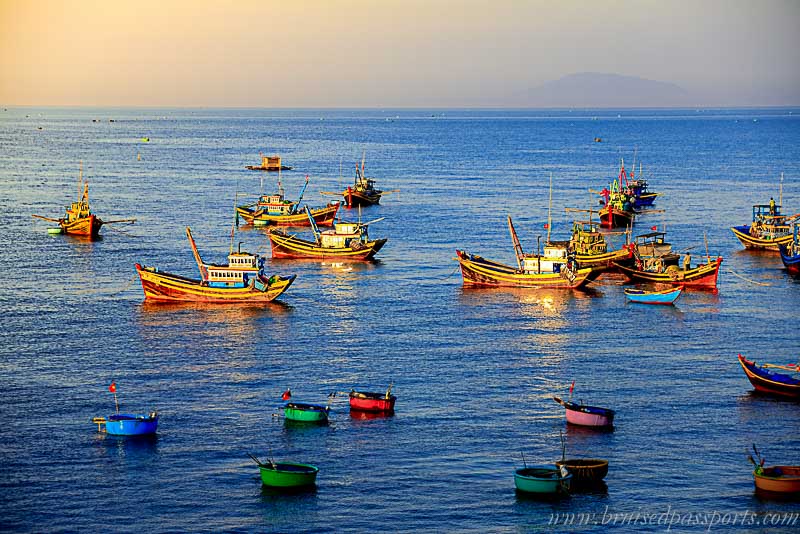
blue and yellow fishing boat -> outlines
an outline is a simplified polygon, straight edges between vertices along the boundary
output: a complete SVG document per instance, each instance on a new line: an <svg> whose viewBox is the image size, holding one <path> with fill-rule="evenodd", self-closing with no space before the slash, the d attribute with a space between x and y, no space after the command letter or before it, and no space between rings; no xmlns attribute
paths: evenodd
<svg viewBox="0 0 800 534"><path fill-rule="evenodd" d="M800 223L794 221L793 225L792 240L787 244L783 244L779 245L779 249L782 261L787 271L792 275L796 276L800 275Z"/></svg>
<svg viewBox="0 0 800 534"><path fill-rule="evenodd" d="M773 199L770 204L753 206L752 217L752 224L731 227L731 230L744 246L747 249L778 251L781 245L787 245L793 241L790 222L797 218L800 214L789 216L781 214L781 206L776 204Z"/></svg>
<svg viewBox="0 0 800 534"><path fill-rule="evenodd" d="M277 275L268 276L265 271L265 258L239 250L228 255L228 265L207 264L202 261L192 236L190 228L186 227L186 233L201 275L200 281L161 271L155 267L148 267L136 264L146 299L156 301L181 302L248 303L270 302L285 292L295 279L296 275L285 277Z"/></svg>
<svg viewBox="0 0 800 534"><path fill-rule="evenodd" d="M609 251L607 242L597 223L590 221L574 221L571 236L569 243L569 252L573 253L579 268L587 267L605 271L617 269L615 263L621 263L625 264L633 258L633 246L627 245L617 250Z"/></svg>
<svg viewBox="0 0 800 534"><path fill-rule="evenodd" d="M255 204L236 206L237 222L240 217L247 224L258 226L276 225L281 226L309 226L309 220L305 213L300 207L304 193L308 184L308 176L296 202L285 199L284 190L280 181L278 181L279 193L270 195L262 195ZM320 226L331 226L334 222L340 203L337 201L325 206L311 209L313 220Z"/></svg>

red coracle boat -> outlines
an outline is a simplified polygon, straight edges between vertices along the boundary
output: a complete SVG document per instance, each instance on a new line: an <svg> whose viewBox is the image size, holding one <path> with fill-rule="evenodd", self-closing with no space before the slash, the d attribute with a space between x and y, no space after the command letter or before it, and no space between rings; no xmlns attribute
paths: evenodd
<svg viewBox="0 0 800 534"><path fill-rule="evenodd" d="M377 413L390 414L394 413L394 409L396 397L390 393L392 388L391 384L385 393L365 392L359 392L352 389L349 394L349 400L351 411L355 411Z"/></svg>

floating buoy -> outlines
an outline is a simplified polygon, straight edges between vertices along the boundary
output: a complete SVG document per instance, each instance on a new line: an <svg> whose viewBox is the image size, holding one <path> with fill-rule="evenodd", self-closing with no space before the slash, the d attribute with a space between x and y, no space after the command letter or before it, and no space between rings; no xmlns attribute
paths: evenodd
<svg viewBox="0 0 800 534"><path fill-rule="evenodd" d="M48 228L47 230L48 234L53 235L57 235L62 233L62 229L59 227L55 228Z"/></svg>
<svg viewBox="0 0 800 534"><path fill-rule="evenodd" d="M602 142L602 139L600 137L596 137L595 136L594 141L600 143L598 142Z"/></svg>
<svg viewBox="0 0 800 534"><path fill-rule="evenodd" d="M143 142L149 142L150 140L150 138L148 137L142 137L141 140Z"/></svg>

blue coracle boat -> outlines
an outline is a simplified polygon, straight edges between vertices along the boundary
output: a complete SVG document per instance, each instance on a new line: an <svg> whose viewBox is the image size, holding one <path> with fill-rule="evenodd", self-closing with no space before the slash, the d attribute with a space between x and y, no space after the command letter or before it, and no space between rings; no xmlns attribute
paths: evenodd
<svg viewBox="0 0 800 534"><path fill-rule="evenodd" d="M119 413L113 414L105 418L100 417L92 419L94 423L98 424L98 431L103 425L105 428L105 432L110 435L127 436L152 435L156 433L157 429L159 416L157 412L151 412L148 414L129 414Z"/></svg>
<svg viewBox="0 0 800 534"><path fill-rule="evenodd" d="M683 290L681 286L676 288L671 288L661 291L650 292L638 289L628 288L624 290L626 297L630 302L648 304L672 305L678 298Z"/></svg>

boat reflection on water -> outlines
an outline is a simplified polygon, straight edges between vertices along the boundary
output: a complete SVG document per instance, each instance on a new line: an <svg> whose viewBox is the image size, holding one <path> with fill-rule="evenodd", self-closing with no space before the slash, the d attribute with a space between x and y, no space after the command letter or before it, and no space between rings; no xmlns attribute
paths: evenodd
<svg viewBox="0 0 800 534"><path fill-rule="evenodd" d="M264 503L276 503L280 502L281 506L285 506L288 501L297 501L298 506L301 506L305 513L308 502L312 499L316 501L317 485L311 485L295 487L283 487L279 488L262 485L261 490L261 498Z"/></svg>
<svg viewBox="0 0 800 534"><path fill-rule="evenodd" d="M388 412L369 412L354 410L350 410L350 415L351 419L356 420L368 420L385 419L389 419L394 416L394 412L386 413Z"/></svg>
<svg viewBox="0 0 800 534"><path fill-rule="evenodd" d="M105 449L104 454L111 455L115 453L121 459L149 459L153 455L158 453L158 434L138 435L130 436L114 435L103 433L95 437L94 444Z"/></svg>
<svg viewBox="0 0 800 534"><path fill-rule="evenodd" d="M145 300L138 305L138 317L140 326L146 327L191 329L205 331L221 328L225 330L228 335L245 337L254 335L258 328L259 321L266 317L276 318L279 325L282 317L291 314L294 307L279 300L256 305L233 305L209 303L153 302Z"/></svg>

